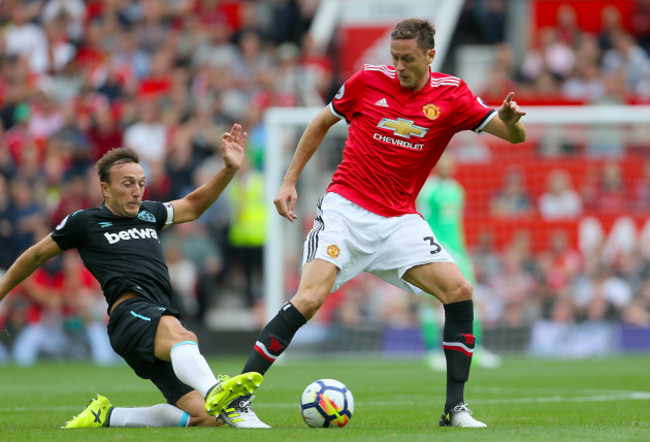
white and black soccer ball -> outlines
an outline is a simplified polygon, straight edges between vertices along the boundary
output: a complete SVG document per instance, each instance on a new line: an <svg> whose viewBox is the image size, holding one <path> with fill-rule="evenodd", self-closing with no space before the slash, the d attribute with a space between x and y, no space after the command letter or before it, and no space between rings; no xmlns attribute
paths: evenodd
<svg viewBox="0 0 650 442"><path fill-rule="evenodd" d="M320 379L309 384L302 394L300 402L301 414L304 420L310 427L321 428L340 428L345 426L350 420L354 411L354 399L352 393L344 384L339 381L331 379Z"/></svg>

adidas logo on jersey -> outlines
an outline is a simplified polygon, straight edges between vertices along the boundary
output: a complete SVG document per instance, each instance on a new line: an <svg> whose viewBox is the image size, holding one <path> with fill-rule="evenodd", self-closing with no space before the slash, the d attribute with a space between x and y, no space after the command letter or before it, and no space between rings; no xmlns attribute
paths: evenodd
<svg viewBox="0 0 650 442"><path fill-rule="evenodd" d="M132 228L132 229L120 231L115 233L111 233L107 232L104 235L110 244L114 244L122 240L141 239L148 239L152 238L158 240L158 236L156 230L152 228L143 228L145 229Z"/></svg>
<svg viewBox="0 0 650 442"><path fill-rule="evenodd" d="M383 98L379 100L375 103L376 106L385 107L389 107L386 99L384 98Z"/></svg>

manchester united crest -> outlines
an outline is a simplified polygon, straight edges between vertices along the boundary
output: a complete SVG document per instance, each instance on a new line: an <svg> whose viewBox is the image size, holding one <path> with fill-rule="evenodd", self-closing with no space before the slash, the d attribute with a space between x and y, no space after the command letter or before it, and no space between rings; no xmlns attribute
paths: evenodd
<svg viewBox="0 0 650 442"><path fill-rule="evenodd" d="M334 245L331 245L327 247L327 254L332 258L337 258L340 254L340 250L338 246Z"/></svg>
<svg viewBox="0 0 650 442"><path fill-rule="evenodd" d="M435 120L439 117L440 113L440 109L439 107L435 105L430 103L423 106L423 112L425 116L431 120Z"/></svg>

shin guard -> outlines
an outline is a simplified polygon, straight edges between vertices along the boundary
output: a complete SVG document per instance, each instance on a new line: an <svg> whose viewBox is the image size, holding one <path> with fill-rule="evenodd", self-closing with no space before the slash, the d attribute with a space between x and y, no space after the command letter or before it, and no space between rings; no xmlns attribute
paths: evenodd
<svg viewBox="0 0 650 442"><path fill-rule="evenodd" d="M307 322L304 316L288 301L280 310L276 316L267 324L260 334L256 343L242 372L242 373L254 371L263 375L288 346L298 329Z"/></svg>
<svg viewBox="0 0 650 442"><path fill-rule="evenodd" d="M463 402L464 384L468 380L471 362L475 344L475 339L473 333L473 302L469 300L445 305L445 322L443 336L443 347L447 362L447 401L445 410Z"/></svg>

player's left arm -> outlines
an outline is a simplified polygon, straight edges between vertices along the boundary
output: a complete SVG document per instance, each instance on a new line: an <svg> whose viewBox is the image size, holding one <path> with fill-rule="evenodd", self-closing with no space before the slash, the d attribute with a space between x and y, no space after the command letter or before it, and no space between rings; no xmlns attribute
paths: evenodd
<svg viewBox="0 0 650 442"><path fill-rule="evenodd" d="M225 132L222 137L221 150L225 165L221 170L208 181L183 198L171 202L174 209L174 216L173 223L182 223L195 220L201 216L219 197L240 168L244 160L247 137L247 132L243 131L242 126L235 123L229 132Z"/></svg>
<svg viewBox="0 0 650 442"><path fill-rule="evenodd" d="M514 92L510 92L506 97L497 112L497 116L489 121L483 130L487 132L512 143L519 143L524 141L526 137L526 131L524 126L520 119L526 114L513 99L514 97Z"/></svg>

